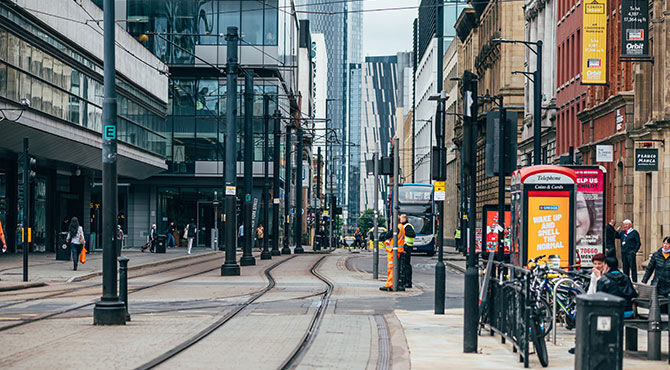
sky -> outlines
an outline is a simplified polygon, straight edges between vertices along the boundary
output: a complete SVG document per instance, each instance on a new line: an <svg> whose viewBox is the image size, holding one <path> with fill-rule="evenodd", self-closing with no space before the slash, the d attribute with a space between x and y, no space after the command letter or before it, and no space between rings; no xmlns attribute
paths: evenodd
<svg viewBox="0 0 670 370"><path fill-rule="evenodd" d="M413 20L418 16L418 9L410 9L406 10L400 10L372 12L363 12L363 56L393 55L401 51L412 51L412 34ZM420 0L365 0L363 3L363 9L391 8L395 7L418 6Z"/></svg>

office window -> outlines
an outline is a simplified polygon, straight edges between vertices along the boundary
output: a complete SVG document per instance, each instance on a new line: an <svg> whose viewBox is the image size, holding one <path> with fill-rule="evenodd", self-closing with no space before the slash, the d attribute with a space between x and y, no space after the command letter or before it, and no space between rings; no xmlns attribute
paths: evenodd
<svg viewBox="0 0 670 370"><path fill-rule="evenodd" d="M202 4L200 4L197 15L198 43L202 45L215 45L217 42L217 37L218 29L217 25L218 11L218 1L209 1ZM213 36L202 36L205 34Z"/></svg>
<svg viewBox="0 0 670 370"><path fill-rule="evenodd" d="M238 31L239 33L240 21L240 1L220 1L218 8L218 24L219 34L226 35L228 27L235 26L233 27L238 27ZM223 37L219 41L219 43L225 45L226 41Z"/></svg>
<svg viewBox="0 0 670 370"><path fill-rule="evenodd" d="M267 0L266 3L264 13L264 45L278 45L278 0Z"/></svg>
<svg viewBox="0 0 670 370"><path fill-rule="evenodd" d="M263 41L263 5L261 2L253 1L242 1L241 6L242 21L241 34L242 44L262 45Z"/></svg>
<svg viewBox="0 0 670 370"><path fill-rule="evenodd" d="M210 80L198 80L197 86L196 103L196 115L216 115L219 108L218 106L219 102L218 89L218 81L214 79Z"/></svg>

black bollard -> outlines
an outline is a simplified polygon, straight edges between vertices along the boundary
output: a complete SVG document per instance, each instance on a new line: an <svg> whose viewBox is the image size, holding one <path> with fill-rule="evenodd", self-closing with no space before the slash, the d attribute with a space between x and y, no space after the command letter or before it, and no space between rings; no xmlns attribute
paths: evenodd
<svg viewBox="0 0 670 370"><path fill-rule="evenodd" d="M128 309L128 283L127 285L128 277L128 269L127 269L129 258L122 256L117 258L119 263L119 300L122 301L125 307L125 315L126 321L131 321Z"/></svg>

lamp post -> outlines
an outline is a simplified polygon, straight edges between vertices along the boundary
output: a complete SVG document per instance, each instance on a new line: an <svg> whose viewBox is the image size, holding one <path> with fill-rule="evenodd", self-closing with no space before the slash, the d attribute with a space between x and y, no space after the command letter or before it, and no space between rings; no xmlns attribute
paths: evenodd
<svg viewBox="0 0 670 370"><path fill-rule="evenodd" d="M543 42L539 40L535 42L519 40L511 40L498 38L491 41L501 43L523 44L532 52L536 55L536 71L532 73L533 75L533 86L534 110L533 114L534 128L533 132L534 156L533 165L541 165L541 131L542 109L541 105L542 97L542 50ZM535 50L531 47L531 46L535 46Z"/></svg>

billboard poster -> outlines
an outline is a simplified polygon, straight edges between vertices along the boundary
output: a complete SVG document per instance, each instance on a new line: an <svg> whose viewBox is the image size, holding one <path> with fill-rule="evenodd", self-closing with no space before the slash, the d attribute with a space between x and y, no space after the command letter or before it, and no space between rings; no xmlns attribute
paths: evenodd
<svg viewBox="0 0 670 370"><path fill-rule="evenodd" d="M528 242L527 261L541 255L556 255L560 256L561 262L561 267L567 267L570 263L570 191L528 191Z"/></svg>
<svg viewBox="0 0 670 370"><path fill-rule="evenodd" d="M603 251L605 216L605 196L604 192L605 186L605 175L603 169L594 167L586 168L573 167L577 178L577 190L575 198L575 234L576 250L580 258L582 267L592 267L592 258L595 254L604 252Z"/></svg>
<svg viewBox="0 0 670 370"><path fill-rule="evenodd" d="M486 222L483 228L484 232L482 237L485 242L486 248L486 252L496 252L498 247L498 238L499 226L497 205L485 205L483 211L483 220ZM505 213L505 221L504 254L510 254L511 236L511 213L508 209Z"/></svg>
<svg viewBox="0 0 670 370"><path fill-rule="evenodd" d="M647 0L622 0L621 11L621 40L622 44L621 49L622 52L621 59L649 59L649 13Z"/></svg>
<svg viewBox="0 0 670 370"><path fill-rule="evenodd" d="M475 231L475 252L477 253L481 253L482 249L482 228L476 228Z"/></svg>
<svg viewBox="0 0 670 370"><path fill-rule="evenodd" d="M607 80L606 71L606 52L607 30L607 0L585 0L583 7L582 62L582 67L581 84L606 84Z"/></svg>

